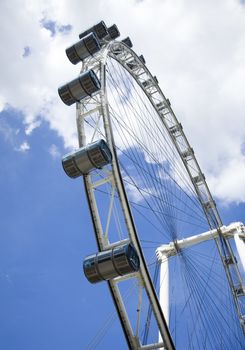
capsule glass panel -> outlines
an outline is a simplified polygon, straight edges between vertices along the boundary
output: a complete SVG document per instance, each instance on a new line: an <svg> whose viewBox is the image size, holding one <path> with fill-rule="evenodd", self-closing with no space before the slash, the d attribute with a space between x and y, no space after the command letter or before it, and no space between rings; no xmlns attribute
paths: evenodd
<svg viewBox="0 0 245 350"><path fill-rule="evenodd" d="M104 22L105 21L101 21L87 30L78 35L80 39L82 38L88 34L92 32L93 32L97 35L99 39L103 39L108 33L107 27Z"/></svg>
<svg viewBox="0 0 245 350"><path fill-rule="evenodd" d="M85 98L85 97L90 96L100 90L101 85L99 80L97 76L94 72L93 70L88 70L75 79L64 85L59 88L58 91L60 97L63 102L68 105L72 105L73 103L78 102Z"/></svg>
<svg viewBox="0 0 245 350"><path fill-rule="evenodd" d="M85 275L89 282L96 283L105 280L109 280L119 276L122 276L138 271L140 267L140 262L139 257L136 250L132 244L128 243L114 247L112 249L96 253L85 258L83 263L83 267Z"/></svg>
<svg viewBox="0 0 245 350"><path fill-rule="evenodd" d="M89 56L94 54L100 50L100 44L98 40L96 35L94 33L90 33L77 42L73 45L66 49L66 52L67 56L71 63L76 64L81 61L82 61Z"/></svg>
<svg viewBox="0 0 245 350"><path fill-rule="evenodd" d="M111 163L112 159L112 155L110 150L106 142L103 139L96 141L85 146L79 149L75 152L70 153L64 156L62 160L63 169L70 178L75 178L88 173L95 168L99 169L106 165Z"/></svg>

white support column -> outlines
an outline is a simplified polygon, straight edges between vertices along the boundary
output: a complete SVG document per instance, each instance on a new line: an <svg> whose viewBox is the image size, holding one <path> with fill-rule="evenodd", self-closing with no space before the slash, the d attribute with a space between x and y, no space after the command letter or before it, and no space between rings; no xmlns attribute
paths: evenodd
<svg viewBox="0 0 245 350"><path fill-rule="evenodd" d="M243 240L240 236L239 232L238 232L234 234L234 239L238 254L243 268L243 272L245 273L245 244Z"/></svg>
<svg viewBox="0 0 245 350"><path fill-rule="evenodd" d="M239 257L244 271L245 273L245 230L244 225L240 222L235 222L227 226L223 226L219 228L219 230L214 229L200 234L176 240L176 241L161 245L156 250L156 255L158 260L160 264L160 288L159 297L160 303L167 325L169 326L169 260L168 262L169 257L177 255L179 250L185 249L196 245L206 241L212 240L218 238L220 234L229 239L234 239ZM238 315L242 323L245 316L238 309ZM161 336L159 333L159 342L163 342ZM244 288L244 283L241 284L243 294ZM238 303L237 299L238 296L236 296L236 303ZM159 349L163 350L164 348Z"/></svg>
<svg viewBox="0 0 245 350"><path fill-rule="evenodd" d="M160 260L159 258L160 264L160 284L159 299L162 310L167 324L169 327L169 268L168 255L163 253L162 252ZM163 341L160 333L159 336L159 342Z"/></svg>

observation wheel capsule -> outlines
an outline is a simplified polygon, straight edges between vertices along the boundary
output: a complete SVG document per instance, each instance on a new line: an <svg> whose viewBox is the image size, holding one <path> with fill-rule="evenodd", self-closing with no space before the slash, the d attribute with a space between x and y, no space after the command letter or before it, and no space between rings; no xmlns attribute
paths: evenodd
<svg viewBox="0 0 245 350"><path fill-rule="evenodd" d="M107 164L111 163L112 159L112 155L110 150L106 142L102 139L101 139L80 148L76 151L68 154L63 157L62 162L63 168L67 175L72 178L76 178L82 175L88 174L91 170L96 169L100 169Z"/></svg>
<svg viewBox="0 0 245 350"><path fill-rule="evenodd" d="M79 35L80 40L82 38L88 34L92 32L93 32L97 35L99 39L103 39L108 33L107 27L104 22L105 21L100 21L100 22L80 34Z"/></svg>
<svg viewBox="0 0 245 350"><path fill-rule="evenodd" d="M138 271L140 267L140 262L138 254L135 248L131 243L127 243L122 245L116 246L109 250L102 251L86 257L83 264L84 273L89 282L94 283L112 279L116 277L121 276Z"/></svg>
<svg viewBox="0 0 245 350"><path fill-rule="evenodd" d="M75 65L76 64L81 61L82 61L89 56L93 55L100 50L101 46L96 35L94 33L90 33L74 44L66 49L66 54L71 63Z"/></svg>
<svg viewBox="0 0 245 350"><path fill-rule="evenodd" d="M60 87L59 86L58 92L61 99L65 104L69 106L75 103L75 102L79 102L83 99L88 96L90 96L100 90L101 86L100 82L97 76L94 72L93 70L88 70L80 75L80 76Z"/></svg>

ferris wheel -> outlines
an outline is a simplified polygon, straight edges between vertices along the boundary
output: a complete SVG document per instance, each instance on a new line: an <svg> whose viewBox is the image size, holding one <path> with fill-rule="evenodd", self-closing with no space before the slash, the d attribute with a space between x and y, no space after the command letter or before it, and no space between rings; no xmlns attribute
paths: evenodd
<svg viewBox="0 0 245 350"><path fill-rule="evenodd" d="M83 265L85 275L91 283L107 281L129 349L182 349L244 349L245 321L245 297L244 274L245 267L244 228L242 223L233 223L227 226L223 225L207 183L181 125L175 115L170 102L161 91L157 78L148 69L143 55L138 55L133 51L130 38L118 41L120 34L116 25L109 27L102 21L79 35L80 40L65 51L72 64L82 63L80 76L59 88L59 94L63 102L68 105L76 104L76 115L79 145L79 149L63 157L62 164L67 175L73 178L83 176L88 203L94 228L98 251L85 258Z"/></svg>

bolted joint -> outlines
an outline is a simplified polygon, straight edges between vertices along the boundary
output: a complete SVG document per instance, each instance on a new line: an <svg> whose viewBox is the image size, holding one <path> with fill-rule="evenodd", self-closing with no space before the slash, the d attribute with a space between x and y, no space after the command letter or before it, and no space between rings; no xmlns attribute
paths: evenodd
<svg viewBox="0 0 245 350"><path fill-rule="evenodd" d="M237 232L239 236L239 237L245 240L245 228L243 223L241 222L234 222L226 226L222 226L221 228L221 232L225 237L230 238L234 238L234 236Z"/></svg>
<svg viewBox="0 0 245 350"><path fill-rule="evenodd" d="M240 225L237 227L237 229L238 233L242 235L244 235L244 239L245 237L245 228L242 222L237 223Z"/></svg>
<svg viewBox="0 0 245 350"><path fill-rule="evenodd" d="M234 293L235 293L237 297L245 296L245 287L244 285L240 285L234 288Z"/></svg>
<svg viewBox="0 0 245 350"><path fill-rule="evenodd" d="M181 132L183 128L181 124L182 123L178 123L174 125L169 128L169 131L172 132L170 133L174 135Z"/></svg>
<svg viewBox="0 0 245 350"><path fill-rule="evenodd" d="M242 315L240 321L241 325L245 332L245 315Z"/></svg>
<svg viewBox="0 0 245 350"><path fill-rule="evenodd" d="M176 247L175 243L171 242L171 243L164 245L161 246L156 249L156 255L159 262L161 262L165 260L171 256L176 255L177 253Z"/></svg>
<svg viewBox="0 0 245 350"><path fill-rule="evenodd" d="M185 160L192 159L194 155L194 151L193 148L187 148L187 149L183 151L181 155L182 155L182 156Z"/></svg>

